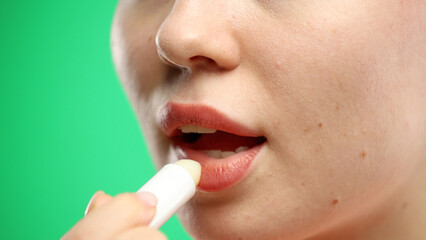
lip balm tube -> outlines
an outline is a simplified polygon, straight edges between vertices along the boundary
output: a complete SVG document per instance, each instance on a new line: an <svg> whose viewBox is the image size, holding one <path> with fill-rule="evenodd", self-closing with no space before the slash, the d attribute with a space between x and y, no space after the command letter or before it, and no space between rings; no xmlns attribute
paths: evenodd
<svg viewBox="0 0 426 240"><path fill-rule="evenodd" d="M190 199L194 196L201 174L201 166L198 162L187 159L177 161L175 164L167 164L162 168L144 185L137 192L149 192L156 196L157 200L156 213L152 221L150 222L149 227L157 229L159 228L171 217Z"/></svg>

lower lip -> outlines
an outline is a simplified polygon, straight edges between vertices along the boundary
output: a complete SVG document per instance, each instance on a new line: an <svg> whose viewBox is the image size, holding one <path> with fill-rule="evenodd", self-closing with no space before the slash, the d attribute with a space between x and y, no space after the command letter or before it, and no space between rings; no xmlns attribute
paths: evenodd
<svg viewBox="0 0 426 240"><path fill-rule="evenodd" d="M264 144L261 144L239 153L237 153L222 159L218 159L210 157L199 151L184 147L176 147L176 151L179 159L189 158L198 162L201 164L202 168L201 178L198 187L199 190L210 192L220 191L228 188L236 184L246 178L252 170L253 163Z"/></svg>

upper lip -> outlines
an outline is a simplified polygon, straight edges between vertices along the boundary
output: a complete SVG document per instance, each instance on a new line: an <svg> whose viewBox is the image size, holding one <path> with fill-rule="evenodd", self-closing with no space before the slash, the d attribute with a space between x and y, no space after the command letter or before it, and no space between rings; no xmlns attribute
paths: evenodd
<svg viewBox="0 0 426 240"><path fill-rule="evenodd" d="M241 136L250 137L257 137L261 136L258 132L243 125L238 123L214 108L206 105L196 104L182 104L171 102L169 102L161 108L158 115L158 120L161 131L169 137L173 137L180 134L179 127L187 125L197 125L206 128L219 130Z"/></svg>

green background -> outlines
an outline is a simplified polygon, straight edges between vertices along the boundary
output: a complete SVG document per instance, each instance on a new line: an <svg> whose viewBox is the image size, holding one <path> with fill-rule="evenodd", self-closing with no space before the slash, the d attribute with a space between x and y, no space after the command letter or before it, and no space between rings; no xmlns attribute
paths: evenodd
<svg viewBox="0 0 426 240"><path fill-rule="evenodd" d="M1 185L0 216L1 224L0 239L58 239L80 219L90 198L95 191L102 190L113 195L123 192L136 190L153 175L155 171L134 115L114 71L109 46L110 27L117 0L67 0L61 1L47 0L27 1L2 1L0 8L0 56L1 122L0 169ZM174 216L162 229L170 239L190 239L179 224Z"/></svg>

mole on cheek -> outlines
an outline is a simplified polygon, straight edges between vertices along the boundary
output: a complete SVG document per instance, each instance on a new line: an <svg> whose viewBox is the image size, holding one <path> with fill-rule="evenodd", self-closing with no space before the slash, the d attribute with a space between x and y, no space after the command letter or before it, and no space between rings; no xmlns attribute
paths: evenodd
<svg viewBox="0 0 426 240"><path fill-rule="evenodd" d="M335 199L332 201L332 205L336 205L340 202L339 201L338 199Z"/></svg>
<svg viewBox="0 0 426 240"><path fill-rule="evenodd" d="M323 124L320 122L319 124L318 122L318 127L321 128L322 128Z"/></svg>
<svg viewBox="0 0 426 240"><path fill-rule="evenodd" d="M360 154L361 159L362 158L366 158L367 154L365 151L362 151Z"/></svg>

